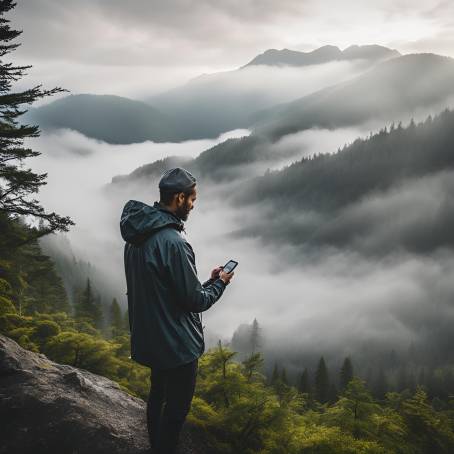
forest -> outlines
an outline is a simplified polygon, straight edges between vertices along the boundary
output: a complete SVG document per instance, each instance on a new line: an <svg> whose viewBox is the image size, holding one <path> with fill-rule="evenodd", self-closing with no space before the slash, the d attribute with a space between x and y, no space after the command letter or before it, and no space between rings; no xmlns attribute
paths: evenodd
<svg viewBox="0 0 454 454"><path fill-rule="evenodd" d="M431 371L436 382L411 383L401 376L395 390L391 389L384 374L373 384L356 375L353 358L345 358L340 371L329 371L322 356L312 376L306 368L292 384L284 367L275 366L269 377L263 371L264 358L260 350L260 328L256 319L250 328L250 337L242 355L220 341L217 346L207 350L200 360L197 385L189 419L204 431L207 445L219 453L315 453L450 453L454 448L454 367ZM122 313L116 300L112 301L108 311L102 311L96 290L87 278L85 287L76 290L74 304L70 304L61 279L49 257L43 255L37 241L13 250L9 249L6 241L25 233L27 227L2 215L0 294L0 332L12 338L25 348L43 353L52 360L88 370L114 380L128 393L146 399L150 384L150 369L134 363L130 358L129 329L127 315Z"/></svg>
<svg viewBox="0 0 454 454"><path fill-rule="evenodd" d="M384 359L371 377L364 373L364 364L357 370L354 356L345 357L339 369L327 366L323 351L313 353L318 359L303 366L296 377L290 377L284 365L276 360L272 372L265 369L266 356L261 347L260 326L256 318L251 326L227 344L220 341L200 358L196 392L188 419L204 433L206 445L215 452L228 454L239 453L291 454L308 453L449 453L454 451L454 369L445 344L441 358L429 351L426 357L435 359L420 365L420 355L408 353L403 364L399 355L383 351ZM70 217L46 211L33 197L46 182L46 174L37 174L25 166L29 159L40 154L23 143L40 135L39 127L20 123L29 104L62 91L59 87L46 91L40 86L16 93L12 85L23 76L28 67L3 62L3 58L19 45L10 43L22 33L11 29L2 15L16 6L11 0L0 2L1 27L0 33L0 189L0 331L26 349L44 354L53 361L84 369L114 380L126 392L146 400L150 385L150 370L130 360L130 329L127 310L122 309L116 297L107 302L101 290L96 288L90 269L74 260L59 265L72 272L73 279L64 281L58 264L44 253L41 240L58 232L67 232L74 224ZM367 192L368 188L386 188L398 179L449 168L452 148L452 113L447 111L421 125L398 126L389 131L385 130L365 141L359 141L333 155L316 156L294 164L280 173L270 173L252 183L262 195L272 199L285 194L297 207L314 206L323 210L337 208ZM259 154L261 141L254 138L240 140L242 146L253 148L253 159ZM219 150L227 162L230 149L237 142L228 142ZM209 163L209 150L197 160L201 169ZM241 203L252 203L250 193Z"/></svg>

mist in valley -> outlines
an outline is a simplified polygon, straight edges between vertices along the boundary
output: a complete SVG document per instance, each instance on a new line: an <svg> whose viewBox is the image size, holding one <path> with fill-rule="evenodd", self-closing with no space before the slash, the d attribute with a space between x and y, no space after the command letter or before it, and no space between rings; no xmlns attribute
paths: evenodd
<svg viewBox="0 0 454 454"><path fill-rule="evenodd" d="M343 219L325 219L326 229L344 222L346 230L354 240L355 219L363 224L368 219L366 244L350 243L337 247L322 244L317 248L296 247L281 241L268 241L259 237L260 229L289 221L288 216L305 218L312 213L277 206L261 203L244 206L232 204L230 197L241 187L239 181L266 173L266 168L280 169L293 162L320 152L332 153L359 137L367 138L372 124L351 128L330 130L313 129L286 136L274 143L275 161L251 163L245 172L238 169L240 179L214 182L208 177L199 179L196 207L186 223L188 240L195 250L200 281L208 279L211 269L232 258L240 262L234 279L219 302L203 315L207 348L215 345L219 338L228 343L239 326L257 319L262 329L264 352L269 370L274 360L286 365L291 376L304 366L313 365L322 353L331 366L336 366L342 357L351 355L361 363L371 352L406 351L412 345L424 346L428 342L450 339L449 325L453 315L450 303L454 290L450 277L454 269L454 257L448 249L417 255L391 246L395 240L432 216L435 202L450 192L449 175L420 180L359 202L347 208ZM132 198L151 204L158 199L157 178L111 184L112 177L128 174L142 165L170 156L196 157L203 151L228 138L247 136L250 131L233 131L214 140L190 141L181 143L112 145L90 139L74 131L62 130L35 139L35 147L44 153L33 162L33 170L48 172L48 183L40 192L40 198L47 209L71 215L76 224L66 236L69 243L59 243L58 234L42 242L51 255L65 253L57 249L69 245L77 259L90 262L95 269L106 300L115 297L126 307L123 261L123 244L119 231L119 219L123 205ZM244 237L235 234L240 228L253 224L259 231ZM380 255L373 252L378 249L389 251Z"/></svg>
<svg viewBox="0 0 454 454"><path fill-rule="evenodd" d="M262 331L262 347L268 372L275 361L285 366L293 377L305 367L313 367L322 354L330 367L337 367L343 358L350 355L362 373L367 364L395 351L406 359L409 349L419 349L421 361L443 362L451 340L454 258L451 241L453 177L451 168L415 175L380 190L373 190L331 211L308 205L298 192L306 182L296 179L287 198L259 191L261 178L277 179L293 163L324 153L331 154L392 124L419 122L454 105L453 58L418 53L417 38L427 51L425 36L415 36L413 44L400 40L400 21L386 39L374 41L390 51L384 59L364 58L331 61L299 67L277 63L244 65L282 32L267 36L255 33L249 48L251 19L246 13L243 34L230 34L230 12L218 7L235 52L228 56L223 38L211 32L213 43L180 23L164 26L169 20L165 7L156 18L164 38L152 49L139 45L121 54L99 30L110 30L111 36L124 37L123 28L110 27L123 17L144 27L135 35L136 43L158 42L136 8L125 11L118 1L107 20L98 4L89 5L93 15L81 44L91 37L97 44L87 53L76 52L61 71L61 57L67 53L70 37L50 51L22 84L45 78L47 84L65 84L76 93L125 95L148 104L108 99L100 111L97 97L89 96L90 117L72 99L53 110L40 138L31 140L29 145L43 154L28 163L34 171L47 173L47 183L38 194L45 208L71 217L77 224L66 234L51 235L40 240L45 252L55 258L80 261L80 272L90 274L106 305L115 297L126 308L123 244L119 229L120 212L127 201L135 198L151 205L159 198L157 186L162 169L172 164L187 167L198 179L197 203L186 224L188 240L195 250L200 281L207 279L211 270L232 258L240 262L234 278L221 300L203 315L207 348L246 335L255 317ZM316 48L315 42L328 43L325 38L306 36L305 42L288 38L278 42L294 50ZM165 142L141 141L142 133L161 123ZM85 136L69 123L85 123L91 131L104 132L106 142ZM342 26L342 40L331 43L344 48L355 42ZM25 34L26 47L17 55L25 59L36 44ZM386 29L392 14L383 22L377 15L377 30ZM396 43L415 54L400 55L394 48ZM17 17L31 21L22 7ZM43 38L51 40L54 33L50 28ZM326 199L338 197L325 188ZM290 52L287 47L266 56ZM67 122L67 130L55 121ZM129 125L137 126L138 137ZM285 14L293 15L291 4ZM423 18L415 15L418 26Z"/></svg>

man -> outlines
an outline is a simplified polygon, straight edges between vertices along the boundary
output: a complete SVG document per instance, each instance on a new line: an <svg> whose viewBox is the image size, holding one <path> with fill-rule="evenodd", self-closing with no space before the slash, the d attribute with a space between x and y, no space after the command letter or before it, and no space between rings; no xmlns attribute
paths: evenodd
<svg viewBox="0 0 454 454"><path fill-rule="evenodd" d="M131 199L124 207L120 223L121 235L126 242L124 252L125 271L127 284L128 307L131 335L131 356L134 361L151 368L151 386L147 406L147 425L152 449L159 454L171 454L175 452L180 432L190 407L194 392L199 358L205 350L203 329L199 314L208 309L220 298L234 273L224 273L221 266L213 269L210 279L202 284L198 279L193 249L183 236L184 225L196 199L196 179L184 168L174 168L164 173L159 183L160 201L151 206Z"/></svg>

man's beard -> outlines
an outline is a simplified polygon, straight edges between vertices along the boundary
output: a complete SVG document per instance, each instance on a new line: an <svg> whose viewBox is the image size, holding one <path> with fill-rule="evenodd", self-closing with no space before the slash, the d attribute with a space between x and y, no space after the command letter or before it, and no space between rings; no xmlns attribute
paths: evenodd
<svg viewBox="0 0 454 454"><path fill-rule="evenodd" d="M185 200L184 204L182 206L177 208L175 214L177 217L183 221L186 221L188 218L190 211L187 201Z"/></svg>

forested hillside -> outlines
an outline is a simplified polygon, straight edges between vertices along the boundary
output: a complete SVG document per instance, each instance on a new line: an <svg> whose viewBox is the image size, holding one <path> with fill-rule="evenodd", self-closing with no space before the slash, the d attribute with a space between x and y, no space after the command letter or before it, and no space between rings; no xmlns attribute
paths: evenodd
<svg viewBox="0 0 454 454"><path fill-rule="evenodd" d="M247 228L242 232L291 243L302 246L316 246L331 245L384 254L396 248L404 248L410 251L425 252L444 246L452 247L453 214L451 200L453 192L451 173L454 168L454 112L446 110L434 118L429 117L417 126L413 121L405 128L400 124L385 128L366 139L359 139L333 154L319 154L294 163L280 171L272 172L246 183L234 198L236 203L253 205L260 204L266 213L279 209L280 217L285 217L286 223L275 222L270 218L269 222ZM380 228L387 224L387 219L400 212L400 221L386 237L380 235ZM291 213L302 213L298 216Z"/></svg>

